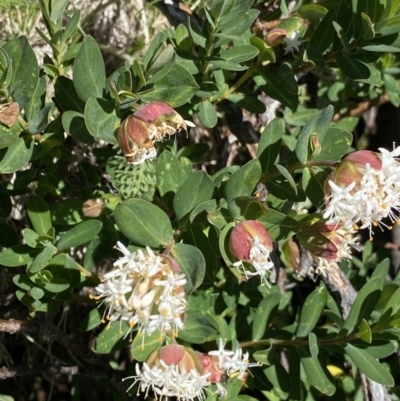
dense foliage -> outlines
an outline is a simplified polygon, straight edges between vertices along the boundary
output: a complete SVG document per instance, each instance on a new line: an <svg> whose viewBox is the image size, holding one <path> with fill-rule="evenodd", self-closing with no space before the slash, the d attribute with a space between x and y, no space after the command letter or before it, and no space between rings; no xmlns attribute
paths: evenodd
<svg viewBox="0 0 400 401"><path fill-rule="evenodd" d="M365 1L294 1L214 0L187 16L172 0L163 2L164 10L176 25L154 35L145 51L128 57L116 68L106 66L98 42L82 28L81 13L65 0L40 0L42 28L36 30L49 50L40 61L26 36L11 37L0 46L0 326L1 338L0 401L39 399L38 387L50 400L133 399L137 391L146 399L154 396L210 400L382 400L399 398L398 340L400 333L400 280L386 250L373 248L373 239L394 226L400 212L400 151L396 148L367 151L368 135L352 138L361 112L387 102L399 107L400 2L396 0ZM183 14L183 24L173 18Z"/></svg>

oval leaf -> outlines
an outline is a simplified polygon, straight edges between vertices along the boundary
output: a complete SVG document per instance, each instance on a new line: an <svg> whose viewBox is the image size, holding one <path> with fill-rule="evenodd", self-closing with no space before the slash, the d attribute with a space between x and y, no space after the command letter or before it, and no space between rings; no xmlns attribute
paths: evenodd
<svg viewBox="0 0 400 401"><path fill-rule="evenodd" d="M214 184L211 178L203 171L198 171L189 175L178 189L173 202L174 210L178 220L180 219L189 213L196 207L207 200L211 199L214 189Z"/></svg>
<svg viewBox="0 0 400 401"><path fill-rule="evenodd" d="M179 264L181 268L182 273L184 273L187 282L184 287L186 293L190 293L195 289L200 286L204 279L206 266L204 257L201 251L195 246L181 243L177 243L171 250L171 254L176 260Z"/></svg>
<svg viewBox="0 0 400 401"><path fill-rule="evenodd" d="M371 356L368 352L356 347L349 343L348 343L343 347L350 358L361 371L372 380L383 385L390 386L394 386L394 380L392 376L386 368L378 362L375 358Z"/></svg>
<svg viewBox="0 0 400 401"><path fill-rule="evenodd" d="M37 234L42 235L47 235L52 225L50 210L47 204L44 199L37 195L32 195L28 198L27 205L27 212L32 225Z"/></svg>
<svg viewBox="0 0 400 401"><path fill-rule="evenodd" d="M132 241L138 244L157 248L174 242L173 231L169 218L160 208L147 201L140 199L131 199L118 205L115 211L115 215L116 223L124 235Z"/></svg>
<svg viewBox="0 0 400 401"><path fill-rule="evenodd" d="M321 315L327 301L327 292L324 287L320 287L311 293L306 299L302 309L300 317L300 322L297 331L297 337L306 337L312 331Z"/></svg>
<svg viewBox="0 0 400 401"><path fill-rule="evenodd" d="M103 96L103 91L105 87L106 77L104 62L101 53L95 40L88 34L84 39L81 46L74 63L73 72L73 83L79 97L85 102L91 97L100 98Z"/></svg>
<svg viewBox="0 0 400 401"><path fill-rule="evenodd" d="M240 196L248 196L252 195L255 187L259 181L261 177L261 166L259 161L256 159L249 162L242 167L231 176L225 187L225 194L227 201Z"/></svg>
<svg viewBox="0 0 400 401"><path fill-rule="evenodd" d="M90 241L100 232L102 227L102 223L98 220L89 220L81 223L72 228L62 235L57 245L59 250L66 250L72 247L76 247Z"/></svg>

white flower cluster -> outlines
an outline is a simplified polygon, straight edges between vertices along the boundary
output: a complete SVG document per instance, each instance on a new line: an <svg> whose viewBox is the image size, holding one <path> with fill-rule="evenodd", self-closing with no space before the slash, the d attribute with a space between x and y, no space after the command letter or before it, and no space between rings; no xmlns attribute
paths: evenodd
<svg viewBox="0 0 400 401"><path fill-rule="evenodd" d="M162 332L172 331L174 334L183 327L187 304L183 287L186 282L185 275L174 272L161 256L157 255L148 247L146 251L139 250L132 253L120 241L117 248L125 255L114 263L114 269L105 274L101 284L96 287L96 291L107 305L105 313L107 318L110 322L117 321L126 321L132 329L137 324L141 333L150 334L158 329Z"/></svg>
<svg viewBox="0 0 400 401"><path fill-rule="evenodd" d="M150 388L154 393L160 396L160 401L169 399L167 397L175 397L179 400L188 400L193 401L197 396L200 401L204 399L204 388L212 384L207 379L211 374L201 375L196 369L192 369L188 372L183 371L180 365L167 365L160 359L160 366L156 366L150 367L144 362L141 370L138 363L136 366L136 374L134 383L129 387L128 392L139 380L140 384L138 391L145 392L146 399Z"/></svg>
<svg viewBox="0 0 400 401"><path fill-rule="evenodd" d="M248 263L254 267L255 271L250 270L246 269L242 261L234 262L233 266L241 268L247 279L252 276L260 275L261 279L261 282L267 284L269 287L269 284L265 276L268 271L269 273L274 266L274 264L271 259L270 252L266 247L262 244L257 236L255 236L250 250L249 259Z"/></svg>
<svg viewBox="0 0 400 401"><path fill-rule="evenodd" d="M224 371L225 371L228 376L230 376L238 371L238 379L243 379L246 373L250 367L259 366L259 363L249 363L249 355L247 351L244 355L241 348L236 349L236 351L229 351L225 350L225 343L221 337L219 340L219 349L215 351L210 351L208 354L211 356L217 356L219 361L219 368Z"/></svg>
<svg viewBox="0 0 400 401"><path fill-rule="evenodd" d="M327 224L332 224L343 225L349 229L355 227L357 228L356 223L361 222L360 228L368 228L372 233L372 226L385 225L381 220L388 217L394 222L398 220L398 213L400 210L400 164L397 159L400 154L400 146L393 151L390 152L385 149L379 149L382 155L381 159L382 167L380 170L373 169L368 163L365 166L365 171L359 183L353 182L344 188L342 188L331 180L328 182L331 190L327 207L324 213L323 217L327 219Z"/></svg>
<svg viewBox="0 0 400 401"><path fill-rule="evenodd" d="M169 397L175 397L181 401L186 400L193 401L197 396L200 401L204 399L204 392L205 388L215 383L218 388L218 393L222 395L226 394L226 391L222 384L211 378L215 372L219 377L224 372L228 377L235 373L238 373L238 379L244 380L247 370L251 367L260 365L256 363L249 363L249 356L247 352L243 354L243 350L239 348L235 351L226 351L224 341L220 338L218 350L209 352L207 358L214 357L218 358L218 367L216 366L210 370L201 370L202 363L198 353L193 353L184 362L183 359L176 364L167 364L159 357L153 360L149 363L143 362L141 369L139 364L135 365L136 375L125 379L135 379L134 383L129 387L128 392L139 381L139 385L138 392L144 392L147 399L149 390L160 396L161 400L165 400Z"/></svg>

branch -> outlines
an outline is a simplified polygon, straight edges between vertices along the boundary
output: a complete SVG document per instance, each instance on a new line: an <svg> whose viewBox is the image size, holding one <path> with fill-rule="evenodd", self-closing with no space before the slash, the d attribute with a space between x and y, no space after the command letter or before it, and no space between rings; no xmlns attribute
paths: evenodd
<svg viewBox="0 0 400 401"><path fill-rule="evenodd" d="M16 320L13 319L7 320L0 319L0 332L6 332L12 334L22 333L25 334L40 334L46 336L46 338L51 339L55 341L79 356L91 365L97 366L109 372L110 368L107 360L101 356L95 353L83 344L72 338L55 326L45 321L34 319L26 321Z"/></svg>
<svg viewBox="0 0 400 401"><path fill-rule="evenodd" d="M29 364L24 366L16 366L8 368L4 367L0 368L0 380L5 380L7 379L25 375L43 373L59 374L74 375L81 375L96 378L111 379L110 375L111 371L106 371L102 369L94 367L70 366L66 366L53 364L45 364L35 365ZM120 379L122 379L122 372L114 371L115 373L119 373Z"/></svg>
<svg viewBox="0 0 400 401"><path fill-rule="evenodd" d="M361 102L357 104L346 112L342 114L340 113L336 113L333 117L332 121L337 121L345 117L357 116L375 106L378 106L383 104L389 102L389 97L387 93L385 93L376 98L366 101Z"/></svg>

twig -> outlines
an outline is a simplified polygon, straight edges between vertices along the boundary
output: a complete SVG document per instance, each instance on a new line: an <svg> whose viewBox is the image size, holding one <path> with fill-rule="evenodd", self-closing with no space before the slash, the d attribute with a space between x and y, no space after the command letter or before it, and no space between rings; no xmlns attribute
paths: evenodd
<svg viewBox="0 0 400 401"><path fill-rule="evenodd" d="M359 115L368 110L374 106L378 106L383 104L389 102L389 97L387 93L385 93L374 99L372 99L358 103L356 106L350 109L346 112L342 114L340 113L336 113L333 117L333 121L337 121L345 117L355 116Z"/></svg>

